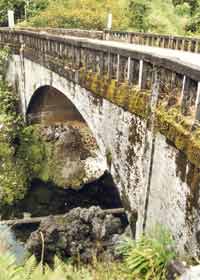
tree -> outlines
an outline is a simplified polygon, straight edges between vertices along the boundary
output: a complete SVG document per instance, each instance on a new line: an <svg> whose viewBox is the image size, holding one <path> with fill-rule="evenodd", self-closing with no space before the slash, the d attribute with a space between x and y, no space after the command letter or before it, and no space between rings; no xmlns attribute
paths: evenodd
<svg viewBox="0 0 200 280"><path fill-rule="evenodd" d="M183 3L189 4L191 13L191 15L194 15L199 7L200 7L200 1L198 0L172 0L174 6L181 5L185 4Z"/></svg>
<svg viewBox="0 0 200 280"><path fill-rule="evenodd" d="M131 0L129 1L128 10L129 26L139 31L144 32L148 30L148 13L150 8L148 0Z"/></svg>
<svg viewBox="0 0 200 280"><path fill-rule="evenodd" d="M31 17L35 16L41 11L47 8L49 4L49 1L47 0L24 0L26 1L27 15L28 18Z"/></svg>
<svg viewBox="0 0 200 280"><path fill-rule="evenodd" d="M15 11L15 19L18 20L24 18L24 7L25 3L24 0L1 0L0 3L0 26L8 26L8 20L7 13L9 9L11 9Z"/></svg>

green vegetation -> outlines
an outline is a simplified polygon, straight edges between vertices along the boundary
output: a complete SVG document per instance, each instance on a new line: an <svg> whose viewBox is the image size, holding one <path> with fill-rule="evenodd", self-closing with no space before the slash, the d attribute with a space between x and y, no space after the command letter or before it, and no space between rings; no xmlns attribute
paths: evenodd
<svg viewBox="0 0 200 280"><path fill-rule="evenodd" d="M199 18L200 10L200 0L146 0L73 0L58 1L52 0L46 1L42 0L31 0L26 10L27 10L28 21L22 23L22 25L27 25L37 27L58 27L71 28L94 29L102 30L106 27L107 15L110 10L113 15L113 29L163 33L174 34L190 34L193 32L197 33L200 32L200 22ZM18 0L19 2L23 2L23 0ZM21 20L23 21L24 15Z"/></svg>
<svg viewBox="0 0 200 280"><path fill-rule="evenodd" d="M4 0L0 0L0 26L7 26L7 9L15 9L15 14L16 22L23 26L46 27L80 28L85 29L94 29L103 30L106 26L108 12L111 11L113 15L113 29L163 33L174 34L187 34L191 35L200 33L200 0L119 0L57 0Z"/></svg>
<svg viewBox="0 0 200 280"><path fill-rule="evenodd" d="M11 203L15 199L23 197L25 181L26 181L25 177L23 176L24 172L23 167L14 159L15 149L15 143L22 124L21 117L17 113L17 105L18 101L17 96L13 94L13 93L6 83L4 82L2 77L0 81L0 178L1 198L1 202ZM0 67L2 71L5 66L7 60L9 56L9 52L7 48L0 51Z"/></svg>
<svg viewBox="0 0 200 280"><path fill-rule="evenodd" d="M174 259L176 254L173 248L173 241L171 235L163 228L157 225L152 233L145 236L142 236L139 240L134 242L130 239L126 239L124 243L122 243L119 249L122 253L124 257L125 263L125 268L128 273L134 278L131 279L139 279L152 280L150 279L159 280L166 280L167 265L170 261Z"/></svg>
<svg viewBox="0 0 200 280"><path fill-rule="evenodd" d="M166 109L166 100L162 99L159 103L156 110L155 128L174 144L178 150L182 151L186 156L188 160L198 168L200 168L200 140L199 142L200 129L198 128L191 133L193 122L191 115L185 116L181 113L180 106L176 100L176 104ZM108 79L108 77L93 73L85 73L83 68L80 75L81 80L80 81L81 86L87 89L91 92L95 94L97 98L104 98L128 111L141 117L141 118L148 119L149 113L149 99L151 94L150 90L139 91L137 87L131 87L126 83L119 83L115 80Z"/></svg>
<svg viewBox="0 0 200 280"><path fill-rule="evenodd" d="M54 268L52 269L46 265L37 264L33 256L22 265L16 265L14 257L4 254L0 254L0 270L1 280L36 280L34 279L49 280L77 280L81 279L88 280L100 280L104 279L109 280L130 280L134 279L139 280L166 280L166 269L167 265L175 256L174 250L172 246L173 244L170 234L165 230L160 227L156 227L155 231L151 234L141 237L141 239L137 241L133 241L132 239L125 239L119 246L119 252L122 256L122 260L110 263L100 262L94 257L93 263L89 265L84 265L80 263L77 265L73 265L71 261L65 262L60 261L58 258L55 258Z"/></svg>
<svg viewBox="0 0 200 280"><path fill-rule="evenodd" d="M82 266L80 265L77 267L69 263L67 264L61 261L56 258L55 261L54 269L52 269L48 266L37 265L34 258L32 256L23 266L19 266L15 264L15 260L13 257L6 255L0 255L0 268L1 280L48 280L103 280L101 279L110 280L129 280L128 275L122 271L122 265L118 263L95 263L91 266Z"/></svg>
<svg viewBox="0 0 200 280"><path fill-rule="evenodd" d="M0 187L1 207L6 204L12 204L17 200L23 198L27 191L30 180L36 176L40 171L42 160L44 153L44 148L37 133L33 133L33 127L25 127L21 116L18 111L19 103L18 97L4 80L3 74L9 55L9 48L5 48L0 51L0 71L2 74L0 81Z"/></svg>

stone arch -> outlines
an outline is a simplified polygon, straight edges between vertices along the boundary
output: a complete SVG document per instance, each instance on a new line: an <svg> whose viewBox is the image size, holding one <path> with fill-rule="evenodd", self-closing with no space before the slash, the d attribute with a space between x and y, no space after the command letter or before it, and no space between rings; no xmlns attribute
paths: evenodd
<svg viewBox="0 0 200 280"><path fill-rule="evenodd" d="M26 113L27 118L28 122L35 123L39 122L48 124L58 122L75 121L87 124L81 114L73 103L61 92L55 88L51 86L42 86L37 89L33 94L27 108Z"/></svg>
<svg viewBox="0 0 200 280"><path fill-rule="evenodd" d="M43 143L50 143L55 145L50 160L48 157L47 166L50 165L49 161L57 162L55 169L57 170L57 175L52 172L53 176L52 181L58 185L64 187L78 188L83 186L83 185L99 179L107 169L107 161L105 156L100 149L93 133L82 115L70 99L61 91L50 85L45 85L37 88L31 95L26 111L26 119L29 124L40 124L40 127L42 134Z"/></svg>
<svg viewBox="0 0 200 280"><path fill-rule="evenodd" d="M70 82L64 78L64 83L62 83L63 79L59 80L55 79L51 71L48 79L41 80L39 79L30 83L31 87L25 91L24 97L21 98L22 100L25 99L23 103L25 107L23 110L25 115L28 116L29 113L34 101L35 97L47 89L52 89L65 99L67 106L71 105L73 109L74 115L87 125L91 133L95 139L96 143L103 158L106 158L107 149L104 145L102 139L98 137L98 132L93 124L93 120L91 118L90 114L88 114L88 110L82 101L83 100L79 100L78 94L81 90L81 94L82 93L87 90L81 88L80 86ZM45 68L45 72L49 72ZM109 165L107 165L107 169L109 169ZM91 104L87 104L90 106L91 108ZM83 98L84 100L84 95Z"/></svg>
<svg viewBox="0 0 200 280"><path fill-rule="evenodd" d="M143 124L138 118L122 108L110 102L103 98L99 98L94 94L73 81L68 77L61 75L39 63L24 57L23 66L19 56L14 56L10 62L7 76L7 80L15 86L15 79L18 80L16 91L19 93L22 106L22 111L25 116L34 93L39 89L43 87L49 86L54 88L65 95L74 105L80 113L87 124L96 140L98 146L102 156L102 163L111 174L120 194L126 209L138 209L141 213L138 219L138 224L139 232L142 222L143 206L142 202L138 205L136 198L143 188L143 171L140 164L143 153L143 145L136 143L133 148L136 153L137 150L137 159L135 165L130 165L127 161L127 157L131 143L129 138L130 124L135 122L135 127L140 124L141 128L140 132L142 135L143 129ZM137 193L136 189L141 189ZM130 129L136 131L136 128Z"/></svg>

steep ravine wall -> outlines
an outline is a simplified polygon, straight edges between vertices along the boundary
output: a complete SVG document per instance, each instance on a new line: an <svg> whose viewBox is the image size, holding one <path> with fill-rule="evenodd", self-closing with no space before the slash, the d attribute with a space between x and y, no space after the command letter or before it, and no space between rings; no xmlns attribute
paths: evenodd
<svg viewBox="0 0 200 280"><path fill-rule="evenodd" d="M193 253L197 253L200 247L198 241L200 239L198 230L199 219L198 198L199 172L173 144L169 143L163 135L158 132L153 136L152 132L147 129L147 121L136 115L127 111L122 108L103 98L99 98L89 91L49 70L43 66L27 59L23 59L23 64L19 55L13 55L10 61L9 69L7 73L7 80L14 85L21 96L23 110L24 114L34 92L39 88L43 86L51 86L63 93L74 104L85 120L90 128L97 142L103 157L107 157L107 168L109 169L120 192L123 203L129 215L130 221L134 222L135 217L134 210L138 212L136 235L142 234L144 225L146 230L150 229L157 222L166 225L171 231L178 244L180 251L184 250Z"/></svg>

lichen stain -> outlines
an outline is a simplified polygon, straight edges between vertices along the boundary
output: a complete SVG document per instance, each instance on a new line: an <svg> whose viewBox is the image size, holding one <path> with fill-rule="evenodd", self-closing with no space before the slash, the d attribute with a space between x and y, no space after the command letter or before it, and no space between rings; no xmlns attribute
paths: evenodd
<svg viewBox="0 0 200 280"><path fill-rule="evenodd" d="M176 176L181 178L182 182L185 182L186 178L187 164L187 159L186 155L179 151L176 154L175 163L176 161Z"/></svg>
<svg viewBox="0 0 200 280"><path fill-rule="evenodd" d="M135 118L133 118L129 127L129 134L128 139L130 144L127 149L127 161L130 166L133 166L135 160L136 155L136 151L135 150L137 145L142 143L142 134L141 136L139 132L138 134L138 124Z"/></svg>
<svg viewBox="0 0 200 280"><path fill-rule="evenodd" d="M188 166L188 170L186 178L187 185L190 187L190 194L192 197L191 205L197 209L199 208L199 202L198 204L199 195L200 177L200 170L192 164L189 163Z"/></svg>

